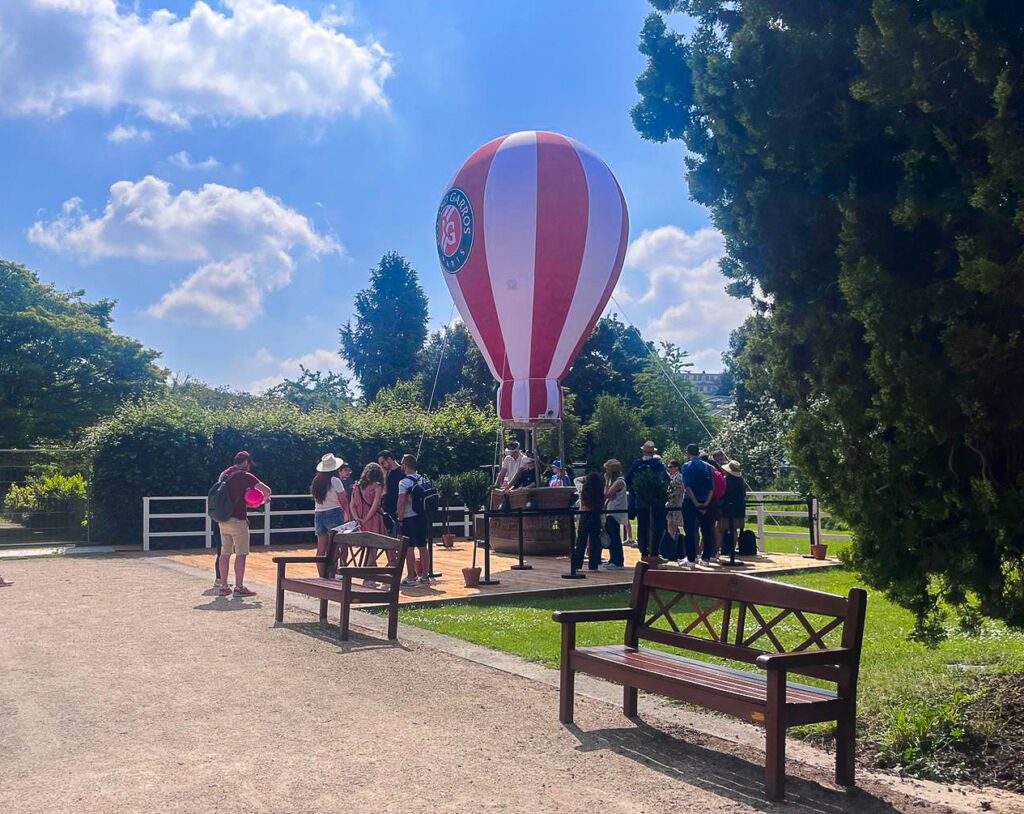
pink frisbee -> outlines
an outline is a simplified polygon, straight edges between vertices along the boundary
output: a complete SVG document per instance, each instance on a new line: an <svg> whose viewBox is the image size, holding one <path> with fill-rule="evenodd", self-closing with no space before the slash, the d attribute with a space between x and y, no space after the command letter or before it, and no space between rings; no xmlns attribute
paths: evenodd
<svg viewBox="0 0 1024 814"><path fill-rule="evenodd" d="M251 488L246 491L244 496L245 502L248 508L257 508L264 504L264 496L262 492L255 488Z"/></svg>

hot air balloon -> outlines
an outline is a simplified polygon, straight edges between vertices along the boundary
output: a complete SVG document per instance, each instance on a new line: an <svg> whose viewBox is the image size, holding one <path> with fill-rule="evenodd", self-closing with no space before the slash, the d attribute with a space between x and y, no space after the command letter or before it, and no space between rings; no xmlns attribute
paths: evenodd
<svg viewBox="0 0 1024 814"><path fill-rule="evenodd" d="M444 277L461 316L498 382L497 413L506 426L528 428L559 422L563 414L561 383L608 301L620 274L628 239L628 211L620 187L607 165L587 147L556 132L522 131L494 139L474 152L458 171L441 200L436 219L437 250Z"/></svg>

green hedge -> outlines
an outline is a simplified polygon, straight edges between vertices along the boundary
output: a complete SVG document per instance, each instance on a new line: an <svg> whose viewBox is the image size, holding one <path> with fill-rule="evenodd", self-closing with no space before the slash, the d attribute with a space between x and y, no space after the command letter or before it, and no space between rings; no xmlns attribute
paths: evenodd
<svg viewBox="0 0 1024 814"><path fill-rule="evenodd" d="M316 464L325 452L333 452L353 463L356 473L383 448L415 453L422 433L421 469L432 476L463 472L492 461L496 424L493 415L475 408L449 404L429 414L413 405L372 406L364 410L302 412L281 402L261 402L228 410L214 410L183 398L123 405L113 416L90 430L86 442L91 465L92 538L110 544L139 544L142 537L142 497L160 495L203 495L239 449L251 451L260 464L258 474L278 494L306 492Z"/></svg>

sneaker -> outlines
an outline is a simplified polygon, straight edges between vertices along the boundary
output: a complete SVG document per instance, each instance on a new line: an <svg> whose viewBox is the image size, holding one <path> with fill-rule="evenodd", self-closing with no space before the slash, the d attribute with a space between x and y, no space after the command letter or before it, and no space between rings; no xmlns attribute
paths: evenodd
<svg viewBox="0 0 1024 814"><path fill-rule="evenodd" d="M252 597L257 595L256 592L246 587L242 586L243 587L235 587L233 594L236 597Z"/></svg>
<svg viewBox="0 0 1024 814"><path fill-rule="evenodd" d="M376 581L368 579L363 581L364 587L371 589L377 589L381 588L381 584ZM405 584L404 582L401 584Z"/></svg>
<svg viewBox="0 0 1024 814"><path fill-rule="evenodd" d="M432 578L428 575L424 575L419 578L419 583L429 585L432 583Z"/></svg>
<svg viewBox="0 0 1024 814"><path fill-rule="evenodd" d="M703 558L701 558L699 562L699 564L706 567L710 567L713 563L711 561Z"/></svg>
<svg viewBox="0 0 1024 814"><path fill-rule="evenodd" d="M605 570L618 570L623 568L623 566L610 562L604 562L601 567Z"/></svg>
<svg viewBox="0 0 1024 814"><path fill-rule="evenodd" d="M222 585L218 592L220 596L230 596L232 592L231 586Z"/></svg>
<svg viewBox="0 0 1024 814"><path fill-rule="evenodd" d="M682 560L680 564L681 568L688 570L695 570L697 566L695 562L688 560Z"/></svg>
<svg viewBox="0 0 1024 814"><path fill-rule="evenodd" d="M222 584L220 579L215 579L214 584L214 589L218 589L220 588Z"/></svg>
<svg viewBox="0 0 1024 814"><path fill-rule="evenodd" d="M400 585L406 587L414 587L420 584L418 578L412 577L414 578L406 578L401 581Z"/></svg>

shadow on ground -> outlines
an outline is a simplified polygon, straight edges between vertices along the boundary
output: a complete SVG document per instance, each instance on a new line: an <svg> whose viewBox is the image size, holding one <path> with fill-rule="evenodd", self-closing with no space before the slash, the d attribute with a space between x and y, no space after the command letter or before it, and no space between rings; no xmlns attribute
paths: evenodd
<svg viewBox="0 0 1024 814"><path fill-rule="evenodd" d="M764 765L676 738L637 719L632 727L586 731L574 724L565 727L580 741L579 751L598 752L608 750L629 758L674 780L681 780L704 791L759 810L775 811L783 804L789 811L819 814L843 814L856 811L860 814L896 814L899 810L887 802L861 789L842 790L792 776L787 777L786 803L778 804L765 800ZM695 772L682 772L676 766L704 766L706 770Z"/></svg>
<svg viewBox="0 0 1024 814"><path fill-rule="evenodd" d="M402 650L409 651L407 647L396 641L362 635L350 631L350 638L347 642L340 639L340 628L335 624L315 622L275 623L273 627L301 634L329 644L335 645L343 652L382 650Z"/></svg>

